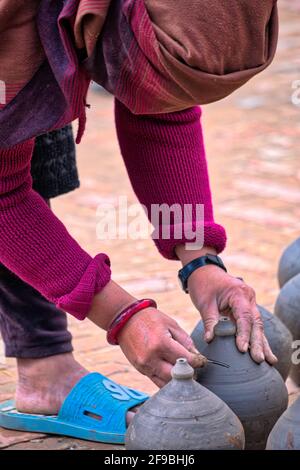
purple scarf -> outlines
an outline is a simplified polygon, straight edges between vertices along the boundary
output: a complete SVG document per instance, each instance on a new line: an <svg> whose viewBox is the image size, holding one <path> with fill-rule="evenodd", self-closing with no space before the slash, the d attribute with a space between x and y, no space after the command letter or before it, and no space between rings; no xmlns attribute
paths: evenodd
<svg viewBox="0 0 300 470"><path fill-rule="evenodd" d="M6 148L51 130L57 129L79 117L78 143L81 139L85 125L86 96L91 77L113 94L135 114L150 114L171 112L185 109L197 104L209 103L227 96L269 65L275 55L278 33L278 20L276 0L233 0L230 9L218 1L191 0L189 4L190 13L184 18L184 2L180 0L111 0L107 16L108 0L93 0L99 12L99 32L95 37L96 46L87 50L76 48L81 27L78 18L81 0L41 0L37 21L38 32L46 59L32 78L10 103L0 111L0 148ZM203 12L204 4L208 8Z"/></svg>

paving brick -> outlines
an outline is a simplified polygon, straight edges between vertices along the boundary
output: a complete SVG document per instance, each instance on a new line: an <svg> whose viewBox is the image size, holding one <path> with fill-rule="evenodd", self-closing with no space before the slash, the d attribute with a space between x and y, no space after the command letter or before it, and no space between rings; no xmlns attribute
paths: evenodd
<svg viewBox="0 0 300 470"><path fill-rule="evenodd" d="M6 448L13 445L18 443L22 443L22 444L29 441L33 439L45 437L44 436L43 434L38 434L22 432L13 431L1 428L0 429L0 449Z"/></svg>
<svg viewBox="0 0 300 470"><path fill-rule="evenodd" d="M71 450L76 451L81 450L104 450L119 451L124 449L124 446L110 445L104 445L104 444L74 439L70 439L62 437L49 437L51 438L37 439L31 440L27 442L11 445L4 450Z"/></svg>

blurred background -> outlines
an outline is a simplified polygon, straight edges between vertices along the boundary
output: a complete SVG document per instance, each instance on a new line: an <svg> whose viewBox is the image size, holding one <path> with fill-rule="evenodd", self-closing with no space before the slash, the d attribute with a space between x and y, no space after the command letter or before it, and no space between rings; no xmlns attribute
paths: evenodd
<svg viewBox="0 0 300 470"><path fill-rule="evenodd" d="M280 0L281 23L279 48L276 59L270 68L227 99L204 108L203 124L215 211L215 219L227 229L228 244L223 258L231 274L242 277L257 290L257 302L272 310L279 289L276 276L279 258L284 247L300 236L300 56L300 0ZM199 314L179 287L177 277L179 263L165 260L158 254L152 240L96 240L96 209L104 202L117 204L119 195L128 195L128 204L136 202L119 152L114 125L112 97L94 85L90 92L87 131L77 153L81 185L79 190L53 201L53 209L84 248L92 254L102 251L108 253L112 262L113 279L137 297L148 296L155 298L161 310L177 319L183 328L191 332L199 318ZM136 372L117 347L107 345L104 332L98 330L89 321L79 322L70 318L70 328L74 336L74 345L77 358L88 368L113 377L116 381L152 393L156 388L150 381ZM70 448L71 440L51 438L46 440L0 433L0 447L23 448L21 442L28 441L27 448ZM15 361L7 360L0 372L0 402L11 397L14 390ZM83 446L96 447L91 443L82 443ZM293 89L299 79L298 90Z"/></svg>

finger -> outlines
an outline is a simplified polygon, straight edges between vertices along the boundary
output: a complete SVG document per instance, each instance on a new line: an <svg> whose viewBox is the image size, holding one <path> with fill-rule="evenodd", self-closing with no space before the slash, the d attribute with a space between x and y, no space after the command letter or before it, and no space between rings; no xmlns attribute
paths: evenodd
<svg viewBox="0 0 300 470"><path fill-rule="evenodd" d="M170 333L171 337L172 337L185 348L189 351L193 353L198 354L199 352L195 346L191 337L177 324L173 327L169 328Z"/></svg>
<svg viewBox="0 0 300 470"><path fill-rule="evenodd" d="M191 337L181 328L177 324L178 328L172 328L170 329L171 335L174 339L190 352L193 354L199 355L199 351L194 344L194 343Z"/></svg>
<svg viewBox="0 0 300 470"><path fill-rule="evenodd" d="M204 340L207 342L211 342L214 337L214 329L217 324L218 324L219 320L219 312L218 307L216 302L215 302L205 311L201 312L202 320L203 318L204 328Z"/></svg>
<svg viewBox="0 0 300 470"><path fill-rule="evenodd" d="M161 388L166 385L166 382L162 380L158 377L157 376L153 376L150 378L153 383L159 388Z"/></svg>
<svg viewBox="0 0 300 470"><path fill-rule="evenodd" d="M243 296L245 295L241 292L236 295L230 302L230 306L232 310L232 315L236 322L237 328L237 334L236 343L238 348L241 352L245 352L248 350L252 327L253 320L252 319L252 306L250 301Z"/></svg>
<svg viewBox="0 0 300 470"><path fill-rule="evenodd" d="M264 361L265 360L264 349L264 345L263 340L264 336L263 331L263 327L262 323L258 322L255 321L252 327L250 342L250 353L252 358L255 362L260 363Z"/></svg>
<svg viewBox="0 0 300 470"><path fill-rule="evenodd" d="M174 365L175 364L170 363L167 361L161 360L153 371L152 377L149 377L152 379L153 376L159 379L164 385L170 381L172 377L171 375L171 371Z"/></svg>
<svg viewBox="0 0 300 470"><path fill-rule="evenodd" d="M266 360L271 364L276 364L277 360L276 356L273 354L266 337L265 338L263 323L260 313L256 304L253 308L253 315L254 321L251 336L251 355L254 360L259 363L262 362L262 357Z"/></svg>
<svg viewBox="0 0 300 470"><path fill-rule="evenodd" d="M164 375L166 373L167 380L169 380L171 372L173 365L165 361L162 357L161 351L157 349L154 356L149 356L147 360L142 362L141 364L134 364L136 369L142 374L146 376L151 379L156 375L161 376L161 378L165 378ZM169 366L166 371L166 365Z"/></svg>
<svg viewBox="0 0 300 470"><path fill-rule="evenodd" d="M162 346L162 352L163 358L173 365L175 364L177 359L182 357L187 359L188 363L194 368L200 368L204 366L207 362L206 358L197 351L197 353L192 353L176 340L176 331L171 331L173 338L167 338L163 341Z"/></svg>
<svg viewBox="0 0 300 470"><path fill-rule="evenodd" d="M278 361L277 357L274 355L268 342L268 341L264 334L263 337L263 345L265 358L268 363L272 365L276 364Z"/></svg>
<svg viewBox="0 0 300 470"><path fill-rule="evenodd" d="M147 374L150 379L160 388L161 388L167 384L171 379L172 378L171 373L173 366L173 365L168 362L163 360L159 360L155 367L151 367L151 373Z"/></svg>

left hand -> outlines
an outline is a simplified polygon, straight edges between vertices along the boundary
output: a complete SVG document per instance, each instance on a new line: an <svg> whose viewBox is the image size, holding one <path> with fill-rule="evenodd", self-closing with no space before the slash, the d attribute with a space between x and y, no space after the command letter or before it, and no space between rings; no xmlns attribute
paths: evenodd
<svg viewBox="0 0 300 470"><path fill-rule="evenodd" d="M250 346L250 355L256 363L260 363L265 360L272 364L277 363L277 358L272 352L264 333L263 322L256 303L256 298L254 290L243 281L230 275L217 266L209 265L195 270L189 278L188 283L189 293L192 301L201 314L204 323L205 333L204 339L209 342L214 338L214 327L218 323L220 315L229 316L236 322L237 328L237 333L236 342L238 349L242 352L246 352ZM185 259L183 265L188 260ZM199 255L195 255L193 259Z"/></svg>

